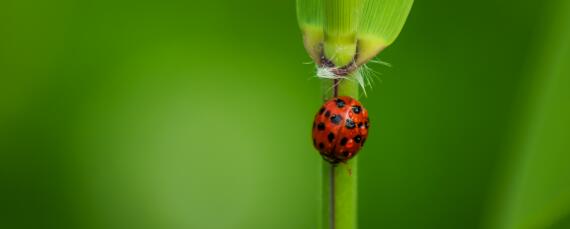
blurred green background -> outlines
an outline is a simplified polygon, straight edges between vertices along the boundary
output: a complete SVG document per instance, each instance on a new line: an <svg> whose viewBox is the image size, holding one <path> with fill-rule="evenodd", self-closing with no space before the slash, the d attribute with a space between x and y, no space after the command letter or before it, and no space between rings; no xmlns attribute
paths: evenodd
<svg viewBox="0 0 570 229"><path fill-rule="evenodd" d="M315 228L318 221L319 176L321 159L310 143L310 123L320 103L319 81L312 77L314 69L305 53L296 21L294 1L204 1L200 0L134 1L7 1L0 2L0 228L200 228ZM492 0L470 1L436 0L416 1L400 38L379 57L394 66L370 65L381 77L363 100L369 110L373 127L366 147L359 155L359 228L570 228L570 13L570 0Z"/></svg>

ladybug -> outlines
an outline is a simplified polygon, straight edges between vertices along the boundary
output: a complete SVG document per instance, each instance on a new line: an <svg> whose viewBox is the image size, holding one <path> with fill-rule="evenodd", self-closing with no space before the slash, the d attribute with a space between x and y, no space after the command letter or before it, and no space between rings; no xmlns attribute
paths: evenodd
<svg viewBox="0 0 570 229"><path fill-rule="evenodd" d="M333 164L341 162L345 162L356 155L365 142L368 135L369 121L367 110L357 100L347 96L341 96L327 100L317 113L314 120L312 130L312 138L314 147L320 152L324 159Z"/></svg>

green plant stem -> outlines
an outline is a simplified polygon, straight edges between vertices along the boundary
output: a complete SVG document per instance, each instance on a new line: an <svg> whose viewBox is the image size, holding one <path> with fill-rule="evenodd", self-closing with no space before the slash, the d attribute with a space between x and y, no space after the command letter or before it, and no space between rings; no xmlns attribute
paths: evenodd
<svg viewBox="0 0 570 229"><path fill-rule="evenodd" d="M335 164L333 165L325 161L322 164L322 229L357 229L357 162L356 158L352 158L346 163ZM362 0L323 0L324 18L324 34L323 55L337 67L343 67L352 63L356 53L356 33L362 5ZM325 88L324 99L326 100L332 97L343 96L349 96L357 99L359 95L359 86L355 79L354 74L358 74L357 71L346 76L349 79L337 79L325 81Z"/></svg>
<svg viewBox="0 0 570 229"><path fill-rule="evenodd" d="M324 12L324 43L323 45L325 57L333 62L338 67L346 66L352 62L356 53L356 36L358 24L360 16L360 12L363 0L323 0Z"/></svg>
<svg viewBox="0 0 570 229"><path fill-rule="evenodd" d="M333 165L328 162L323 160L322 165L322 225L322 229L357 229L357 157L351 159L346 163L341 163ZM359 95L359 84L354 80L344 80L338 81L335 87L335 81L331 80L327 80L324 84L325 88L334 88L326 93L325 99L336 96L349 96L357 99ZM349 77L353 77L351 74Z"/></svg>

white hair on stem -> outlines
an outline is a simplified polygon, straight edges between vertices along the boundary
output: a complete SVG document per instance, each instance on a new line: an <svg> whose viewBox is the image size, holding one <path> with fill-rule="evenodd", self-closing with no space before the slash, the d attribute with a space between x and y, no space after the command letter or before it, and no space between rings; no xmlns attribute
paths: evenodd
<svg viewBox="0 0 570 229"><path fill-rule="evenodd" d="M330 91L336 86L343 80L356 80L361 87L363 91L365 96L367 96L366 88L368 87L372 89L375 83L375 79L382 81L379 76L382 74L376 71L367 64L364 64L358 68L352 76L335 75L336 68L332 67L322 67L317 66L317 70L316 77L322 79L334 80L338 80L337 84L330 86L332 87L327 90ZM389 67L392 65L386 62L377 59L373 59L368 62L372 64L377 64Z"/></svg>

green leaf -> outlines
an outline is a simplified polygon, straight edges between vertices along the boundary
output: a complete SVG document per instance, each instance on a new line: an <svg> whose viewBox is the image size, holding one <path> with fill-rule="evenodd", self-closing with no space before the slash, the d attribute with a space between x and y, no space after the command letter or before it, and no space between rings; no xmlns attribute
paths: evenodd
<svg viewBox="0 0 570 229"><path fill-rule="evenodd" d="M324 39L323 22L323 0L297 0L297 19L300 27L303 33L304 42L305 48L312 59L317 63L320 57L321 49L320 45L321 45Z"/></svg>
<svg viewBox="0 0 570 229"><path fill-rule="evenodd" d="M374 57L382 50L393 43L395 41L403 27L413 3L413 0L367 0L363 8L362 17L360 21L358 32L359 55L357 60L357 64L362 64Z"/></svg>
<svg viewBox="0 0 570 229"><path fill-rule="evenodd" d="M319 63L321 54L323 54L337 66L343 66L349 64L354 58L357 51L358 53L357 65L362 65L375 56L386 47L393 43L399 34L406 20L414 0L297 0L297 18L303 34L305 48L314 61Z"/></svg>

